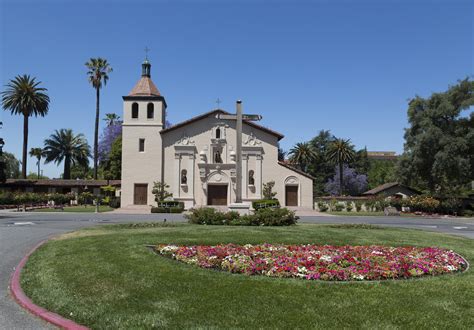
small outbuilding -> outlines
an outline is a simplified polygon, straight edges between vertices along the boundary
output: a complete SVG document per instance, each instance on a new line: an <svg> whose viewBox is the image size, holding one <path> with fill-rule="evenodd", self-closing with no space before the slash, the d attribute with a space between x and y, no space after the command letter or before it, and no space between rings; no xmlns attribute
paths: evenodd
<svg viewBox="0 0 474 330"><path fill-rule="evenodd" d="M415 189L401 184L397 182L387 183L383 184L363 193L362 196L373 197L384 197L401 198L405 198L421 194L421 192Z"/></svg>

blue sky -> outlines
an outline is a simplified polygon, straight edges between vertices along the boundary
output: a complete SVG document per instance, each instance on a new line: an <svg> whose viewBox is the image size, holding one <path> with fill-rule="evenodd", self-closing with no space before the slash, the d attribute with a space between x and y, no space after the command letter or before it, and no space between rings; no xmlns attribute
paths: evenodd
<svg viewBox="0 0 474 330"><path fill-rule="evenodd" d="M73 1L0 1L0 74L2 86L16 75L27 73L37 77L49 91L51 102L49 116L30 120L29 148L43 145L43 141L56 129L69 128L85 134L92 145L95 104L95 95L87 80L84 64L90 57L105 56L114 68L108 84L102 91L101 113L122 113L122 96L127 94L139 78L145 45L150 48L149 58L152 64L152 78L167 100L169 121L176 123L216 107L215 99L220 97L222 108L233 112L235 100L242 99L245 112L263 114L262 124L283 133L282 147L287 150L294 144L312 138L320 129L327 129L339 137L350 138L359 149L365 146L370 150L390 150L402 152L408 99L416 95L427 96L473 74L473 19L474 5L469 1L363 1ZM0 133L5 139L5 149L20 158L22 142L22 118L0 111L4 127ZM63 170L47 164L44 168L45 175L58 176ZM27 167L35 171L35 160L30 159Z"/></svg>

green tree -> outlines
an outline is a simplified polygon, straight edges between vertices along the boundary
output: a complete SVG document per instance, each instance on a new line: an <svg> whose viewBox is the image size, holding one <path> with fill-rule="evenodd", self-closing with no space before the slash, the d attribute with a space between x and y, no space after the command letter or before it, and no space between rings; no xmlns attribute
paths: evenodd
<svg viewBox="0 0 474 330"><path fill-rule="evenodd" d="M103 168L104 178L110 180L117 179L121 179L121 174L122 152L122 138L120 135L113 143L109 155L107 159L104 163Z"/></svg>
<svg viewBox="0 0 474 330"><path fill-rule="evenodd" d="M268 182L263 184L262 194L264 199L266 200L270 200L274 199L277 194L276 192L273 192L273 189L275 185L275 181L270 181Z"/></svg>
<svg viewBox="0 0 474 330"><path fill-rule="evenodd" d="M370 168L368 172L368 186L370 190L380 185L391 182L397 181L395 174L395 168L396 162L389 160L383 160L375 159L370 161Z"/></svg>
<svg viewBox="0 0 474 330"><path fill-rule="evenodd" d="M313 186L314 184L313 191L315 196L320 196L325 194L325 186L328 180L335 175L334 165L327 161L327 153L330 145L336 138L331 134L329 130L321 130L314 138L310 140L309 144L310 143L315 155L314 160L309 164L308 169L308 173L314 177Z"/></svg>
<svg viewBox="0 0 474 330"><path fill-rule="evenodd" d="M307 142L298 143L292 148L290 150L288 154L289 156L289 160L291 164L295 165L305 172L307 172L309 165L315 160L316 156L312 148L311 144Z"/></svg>
<svg viewBox="0 0 474 330"><path fill-rule="evenodd" d="M94 142L93 160L94 164L94 179L97 179L98 173L98 150L99 128L100 104L100 89L107 84L109 78L108 74L113 71L107 60L99 57L100 58L92 58L87 62L85 64L88 70L87 73L89 81L93 87L96 91L96 112L95 119Z"/></svg>
<svg viewBox="0 0 474 330"><path fill-rule="evenodd" d="M114 113L108 113L104 116L106 117L103 119L106 123L107 126L111 126L114 125L120 121L120 116Z"/></svg>
<svg viewBox="0 0 474 330"><path fill-rule="evenodd" d="M350 139L345 140L343 139L335 139L330 145L327 155L327 159L332 162L338 165L339 169L339 179L340 195L343 196L343 165L348 164L353 161L355 152L354 151L354 146L350 143Z"/></svg>
<svg viewBox="0 0 474 330"><path fill-rule="evenodd" d="M174 195L166 190L170 188L170 186L169 185L163 182L155 181L153 187L152 192L155 196L155 200L157 203L165 200L168 198L173 196Z"/></svg>
<svg viewBox="0 0 474 330"><path fill-rule="evenodd" d="M64 168L63 179L71 179L71 165L80 164L78 165L86 166L89 162L88 157L90 157L90 148L83 134L79 134L75 135L71 129L61 129L57 131L44 141L45 146L44 150L45 158L45 163L54 162L58 164L64 161Z"/></svg>
<svg viewBox="0 0 474 330"><path fill-rule="evenodd" d="M29 153L30 157L36 157L37 161L36 163L37 167L37 178L40 179L40 169L41 159L43 156L43 149L41 148L31 148Z"/></svg>
<svg viewBox="0 0 474 330"><path fill-rule="evenodd" d="M15 156L13 153L5 152L3 152L3 159L5 163L5 175L7 179L18 179L20 176L20 162Z"/></svg>
<svg viewBox="0 0 474 330"><path fill-rule="evenodd" d="M467 78L452 86L444 93L434 93L427 99L417 96L409 101L408 112L409 127L405 130L405 139L404 152L397 165L397 174L403 183L429 192L433 194L448 195L462 192L467 186L470 181L474 179L474 116L471 111L470 116L464 116L464 111L469 109L474 103L474 82Z"/></svg>
<svg viewBox="0 0 474 330"><path fill-rule="evenodd" d="M35 179L40 180L40 179L42 180L49 179L49 177L42 175L38 176L38 174L34 172L29 172L28 176L27 174L27 179Z"/></svg>
<svg viewBox="0 0 474 330"><path fill-rule="evenodd" d="M27 173L28 134L29 128L29 117L34 115L35 117L39 116L43 117L48 113L49 107L49 97L46 93L47 89L38 86L42 83L38 81L37 82L35 77L31 77L27 75L22 76L18 75L6 85L6 90L1 93L2 97L2 105L5 111L9 111L13 114L23 116L23 141L22 164L22 177L26 179Z"/></svg>
<svg viewBox="0 0 474 330"><path fill-rule="evenodd" d="M74 179L92 179L93 177L93 169L92 169L86 164L84 165L76 164L71 166L71 178Z"/></svg>
<svg viewBox="0 0 474 330"><path fill-rule="evenodd" d="M367 149L366 147L364 148L359 150L355 152L354 157L354 159L351 165L351 167L355 169L358 174L363 174L367 175L370 169L371 165L371 164L368 157Z"/></svg>

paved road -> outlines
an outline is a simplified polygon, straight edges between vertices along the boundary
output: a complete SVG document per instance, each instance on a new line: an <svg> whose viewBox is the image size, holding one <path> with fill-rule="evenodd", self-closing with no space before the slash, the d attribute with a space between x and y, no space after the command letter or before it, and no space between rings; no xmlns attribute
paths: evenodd
<svg viewBox="0 0 474 330"><path fill-rule="evenodd" d="M10 296L8 287L11 274L23 256L39 242L54 235L89 226L111 223L137 222L144 221L163 221L164 217L169 222L183 222L183 217L179 215L160 215L156 214L142 215L110 214L112 213L96 214L66 213L29 213L23 214L1 213L0 219L0 329L48 329L53 328L44 322L32 316L19 307ZM431 219L392 217L302 217L300 222L307 223L365 223L421 229L459 235L474 239L474 220L462 219Z"/></svg>

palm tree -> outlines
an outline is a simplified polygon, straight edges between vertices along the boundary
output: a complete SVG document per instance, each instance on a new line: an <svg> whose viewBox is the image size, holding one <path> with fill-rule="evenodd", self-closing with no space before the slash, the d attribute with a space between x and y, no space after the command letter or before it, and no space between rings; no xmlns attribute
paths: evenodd
<svg viewBox="0 0 474 330"><path fill-rule="evenodd" d="M288 152L290 162L291 164L298 165L300 169L306 172L309 164L316 158L316 154L311 146L307 141L303 143L298 143Z"/></svg>
<svg viewBox="0 0 474 330"><path fill-rule="evenodd" d="M92 58L87 62L85 64L88 70L87 74L89 82L91 83L93 87L96 91L96 113L95 120L94 143L94 153L93 157L94 161L94 179L97 179L98 163L98 145L99 125L100 103L100 89L102 88L102 84L105 86L109 78L108 74L113 71L106 59L98 57L99 58Z"/></svg>
<svg viewBox="0 0 474 330"><path fill-rule="evenodd" d="M42 148L31 148L29 153L30 157L36 157L37 159L37 165L38 171L37 175L38 181L40 178L40 165L41 159L43 156L44 155L43 150Z"/></svg>
<svg viewBox="0 0 474 330"><path fill-rule="evenodd" d="M340 195L343 196L343 164L351 162L354 158L355 153L354 148L349 139L346 140L342 139L336 139L330 144L327 155L328 160L339 165L339 173Z"/></svg>
<svg viewBox="0 0 474 330"><path fill-rule="evenodd" d="M106 121L106 125L109 126L115 125L116 123L120 121L120 116L114 113L108 113L104 116L106 117L102 120Z"/></svg>
<svg viewBox="0 0 474 330"><path fill-rule="evenodd" d="M89 161L88 159L91 155L90 148L84 135L80 134L75 135L71 129L61 129L57 131L44 141L45 147L44 149L45 163L54 162L59 165L64 160L64 170L63 179L70 179L71 169L71 165L77 165L86 166Z"/></svg>
<svg viewBox="0 0 474 330"><path fill-rule="evenodd" d="M46 94L47 88L38 87L41 82L36 80L36 78L25 75L22 76L18 75L6 85L6 90L1 93L2 97L2 105L4 109L16 115L23 115L23 142L22 165L22 177L26 180L27 172L27 161L28 139L28 125L29 117L34 115L35 117L39 116L43 117L48 113L50 100L48 95Z"/></svg>

